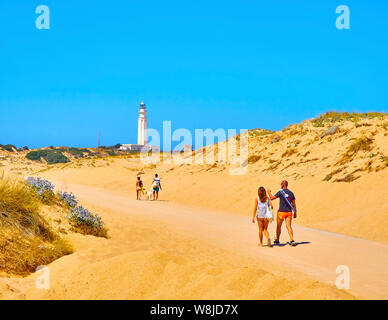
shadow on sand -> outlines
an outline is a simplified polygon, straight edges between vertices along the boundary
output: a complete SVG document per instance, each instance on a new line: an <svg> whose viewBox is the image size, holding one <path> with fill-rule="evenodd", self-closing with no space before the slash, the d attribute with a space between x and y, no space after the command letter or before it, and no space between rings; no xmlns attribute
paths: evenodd
<svg viewBox="0 0 388 320"><path fill-rule="evenodd" d="M271 245L274 247L279 247L290 246L289 242L285 242L287 243L273 244ZM296 244L295 246L303 245L305 244L309 244L312 242L297 242L294 244Z"/></svg>

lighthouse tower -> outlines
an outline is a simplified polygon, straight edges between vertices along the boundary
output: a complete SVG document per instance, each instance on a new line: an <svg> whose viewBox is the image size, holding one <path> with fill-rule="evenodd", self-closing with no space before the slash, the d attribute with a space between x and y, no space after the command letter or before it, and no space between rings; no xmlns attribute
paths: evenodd
<svg viewBox="0 0 388 320"><path fill-rule="evenodd" d="M139 110L138 127L138 145L146 145L147 143L147 123L146 110L146 106L144 102L142 102L141 101Z"/></svg>

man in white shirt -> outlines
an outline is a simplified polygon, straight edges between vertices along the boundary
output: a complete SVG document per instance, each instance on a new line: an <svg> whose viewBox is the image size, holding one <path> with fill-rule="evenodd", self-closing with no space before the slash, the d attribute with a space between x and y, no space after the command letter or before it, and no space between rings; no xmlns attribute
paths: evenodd
<svg viewBox="0 0 388 320"><path fill-rule="evenodd" d="M152 185L153 187L153 200L158 200L159 189L160 190L162 190L161 183L160 184L160 179L158 178L158 174L155 174L155 179L154 177Z"/></svg>

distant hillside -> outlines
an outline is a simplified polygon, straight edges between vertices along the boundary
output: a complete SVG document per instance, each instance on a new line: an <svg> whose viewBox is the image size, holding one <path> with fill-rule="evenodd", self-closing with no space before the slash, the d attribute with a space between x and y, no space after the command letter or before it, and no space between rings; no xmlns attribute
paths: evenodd
<svg viewBox="0 0 388 320"><path fill-rule="evenodd" d="M272 173L295 179L311 176L325 181L342 182L351 182L363 175L385 169L388 164L388 113L348 113L328 112L315 119L306 120L299 124L291 125L277 132L259 129L249 130L249 154L248 161L250 171ZM223 142L215 145L215 151L226 146L228 142ZM213 146L203 148L209 152ZM225 169L231 165L227 162ZM237 136L237 146L239 141Z"/></svg>

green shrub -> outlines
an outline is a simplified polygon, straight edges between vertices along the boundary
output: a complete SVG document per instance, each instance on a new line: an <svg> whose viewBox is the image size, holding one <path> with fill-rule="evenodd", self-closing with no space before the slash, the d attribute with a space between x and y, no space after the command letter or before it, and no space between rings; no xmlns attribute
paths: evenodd
<svg viewBox="0 0 388 320"><path fill-rule="evenodd" d="M72 222L74 230L82 234L88 234L93 235L99 237L103 237L108 238L108 231L104 223L101 218L96 213L96 215L81 206L76 206L71 207L67 218Z"/></svg>
<svg viewBox="0 0 388 320"><path fill-rule="evenodd" d="M26 156L27 159L34 161L41 160L42 156L44 159L47 155L48 151L44 150L40 150L36 151L33 151L29 152Z"/></svg>
<svg viewBox="0 0 388 320"><path fill-rule="evenodd" d="M27 159L34 161L40 161L41 159L42 158L46 160L48 164L65 163L70 162L70 161L61 151L55 150L36 150L38 151L33 151L29 152L26 156Z"/></svg>
<svg viewBox="0 0 388 320"><path fill-rule="evenodd" d="M0 143L0 149L5 151L14 152L14 150L18 149L13 145L9 144L5 145L1 145Z"/></svg>
<svg viewBox="0 0 388 320"><path fill-rule="evenodd" d="M65 163L67 163L71 161L64 155L60 152L49 152L45 158L48 164Z"/></svg>

